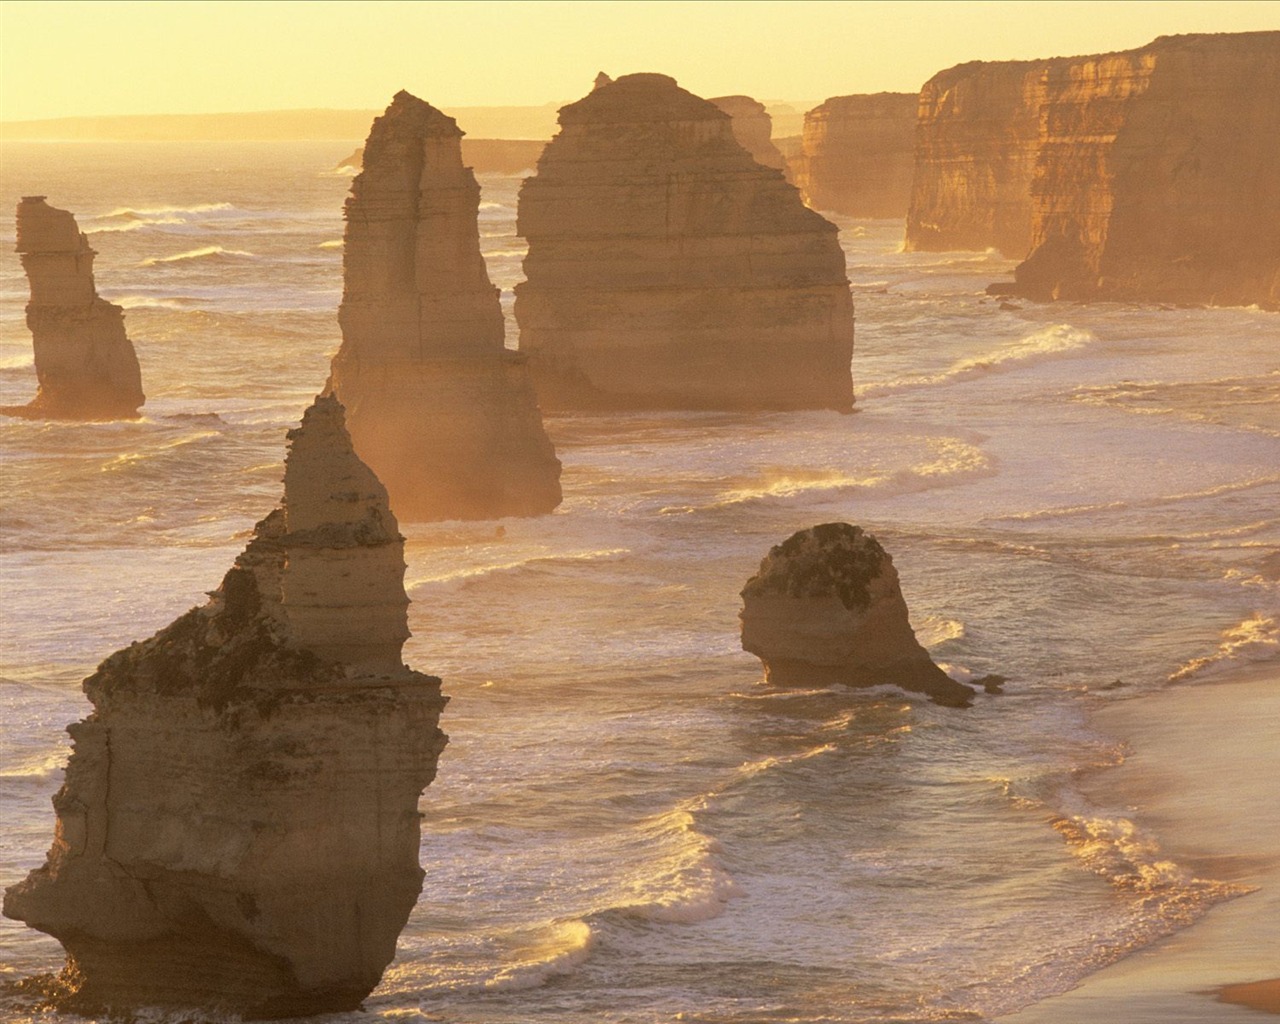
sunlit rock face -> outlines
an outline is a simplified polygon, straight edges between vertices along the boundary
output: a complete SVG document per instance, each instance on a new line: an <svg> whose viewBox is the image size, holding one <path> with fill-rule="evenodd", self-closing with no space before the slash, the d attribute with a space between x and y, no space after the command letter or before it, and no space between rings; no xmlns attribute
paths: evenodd
<svg viewBox="0 0 1280 1024"><path fill-rule="evenodd" d="M403 543L380 482L354 454L336 398L321 397L291 433L283 504L258 525L252 540L209 600L148 639L111 655L83 685L95 711L68 729L75 746L56 798L57 832L47 862L5 893L4 913L57 938L67 950L67 968L51 986L60 1005L87 1012L166 1006L267 1018L352 1009L377 984L421 888L418 797L433 778L446 739L437 726L443 704L439 680L404 667L399 653L407 635Z"/></svg>
<svg viewBox="0 0 1280 1024"><path fill-rule="evenodd" d="M806 207L777 169L761 167L735 139L730 117L712 103L694 96L662 74L636 74L598 85L586 98L560 109L560 131L543 152L535 177L525 180L519 200L518 232L529 241L525 282L517 286L515 311L544 409L849 409L852 402L850 367L853 338L852 304L836 227Z"/></svg>
<svg viewBox="0 0 1280 1024"><path fill-rule="evenodd" d="M1115 299L1280 306L1280 32L1164 37L1140 50L1055 62L1044 69L1041 148L1032 187L1033 221L1030 254L1016 272L1016 293L1037 299Z"/></svg>
<svg viewBox="0 0 1280 1024"><path fill-rule="evenodd" d="M97 296L92 266L95 253L70 212L50 207L43 196L24 197L17 206L17 247L31 288L26 313L27 323L32 333L38 395L27 405L0 408L4 414L32 418L99 420L136 418L144 400L139 363L124 326L123 309Z"/></svg>
<svg viewBox="0 0 1280 1024"><path fill-rule="evenodd" d="M847 523L829 523L802 530L771 550L741 593L744 604L741 614L743 648L763 660L766 681L781 686L823 687L838 684L859 687L889 684L928 695L935 702L951 706L968 706L975 691L947 677L916 639L891 557L871 535Z"/></svg>
<svg viewBox="0 0 1280 1024"><path fill-rule="evenodd" d="M736 139L758 164L786 172L786 162L782 154L772 141L772 120L763 103L743 94L711 98L710 102L731 117L731 128Z"/></svg>
<svg viewBox="0 0 1280 1024"><path fill-rule="evenodd" d="M1033 215L1031 185L1041 148L1041 120L1044 75L1057 61L971 62L943 71L926 82L919 95L914 174L904 245L910 251L983 250L993 247L1009 258L1022 259L1031 249Z"/></svg>
<svg viewBox="0 0 1280 1024"><path fill-rule="evenodd" d="M363 170L354 180L346 208L343 298L339 313L344 341L333 361L330 386L347 407L348 425L357 451L385 483L400 518L410 520L471 519L549 513L561 501L560 466L544 427L523 356L504 348L504 327L498 292L488 278L478 239L479 186L460 156L461 132L452 118L403 91L374 123L363 153Z"/></svg>
<svg viewBox="0 0 1280 1024"><path fill-rule="evenodd" d="M900 218L906 216L911 194L917 109L919 102L917 94L883 93L832 97L805 114L803 141L796 182L810 208L863 218Z"/></svg>

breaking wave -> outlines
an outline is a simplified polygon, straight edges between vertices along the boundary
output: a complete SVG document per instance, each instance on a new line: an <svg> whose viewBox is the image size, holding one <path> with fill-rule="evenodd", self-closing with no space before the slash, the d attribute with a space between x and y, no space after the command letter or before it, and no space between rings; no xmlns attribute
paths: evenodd
<svg viewBox="0 0 1280 1024"><path fill-rule="evenodd" d="M228 250L218 245L206 246L165 257L150 257L141 261L140 266L146 267L195 260L225 260L256 259L255 254L240 250Z"/></svg>
<svg viewBox="0 0 1280 1024"><path fill-rule="evenodd" d="M1170 682L1180 682L1193 677L1209 675L1245 664L1267 661L1280 657L1280 624L1270 616L1256 612L1248 618L1223 632L1218 646L1213 653L1187 662L1167 677Z"/></svg>

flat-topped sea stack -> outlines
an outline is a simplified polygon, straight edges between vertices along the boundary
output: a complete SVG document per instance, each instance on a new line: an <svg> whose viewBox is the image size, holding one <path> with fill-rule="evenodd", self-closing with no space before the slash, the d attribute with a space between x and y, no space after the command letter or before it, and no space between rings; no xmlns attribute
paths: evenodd
<svg viewBox="0 0 1280 1024"><path fill-rule="evenodd" d="M779 686L824 687L834 685L865 687L888 684L927 695L935 702L949 706L968 706L974 695L973 689L946 676L916 639L891 557L871 535L847 523L829 523L802 530L771 550L742 591L742 646L763 661L766 681Z"/></svg>
<svg viewBox="0 0 1280 1024"><path fill-rule="evenodd" d="M772 120L764 104L746 95L713 97L709 101L730 116L733 135L758 164L787 172L787 166L783 155L772 140Z"/></svg>
<svg viewBox="0 0 1280 1024"><path fill-rule="evenodd" d="M1016 271L1014 293L1033 299L1105 299L1280 307L1280 31L1164 37L1136 51L1055 62L1045 69L1041 148L1031 191L1034 211L1030 255Z"/></svg>
<svg viewBox="0 0 1280 1024"><path fill-rule="evenodd" d="M795 180L810 208L861 218L904 218L910 203L915 152L915 132L919 97L913 93L883 93L832 97L805 114L802 150Z"/></svg>
<svg viewBox="0 0 1280 1024"><path fill-rule="evenodd" d="M372 127L345 211L344 290L339 316L344 340L332 364L330 387L346 405L348 424L357 451L385 484L401 520L478 519L545 514L561 501L560 464L546 433L523 355L505 349L503 313L478 246L479 185L459 155L462 135L454 120L418 98L401 91Z"/></svg>
<svg viewBox="0 0 1280 1024"><path fill-rule="evenodd" d="M83 685L95 711L68 728L75 745L55 802L57 833L45 864L5 893L4 913L57 938L67 950L67 969L43 986L60 1006L93 1014L156 1006L269 1018L354 1009L378 982L421 888L419 796L432 779L446 739L437 726L443 703L439 680L404 667L400 652L407 635L403 543L382 486L353 451L336 398L321 397L291 432L282 506L257 525L253 539L209 599L152 637L111 655Z"/></svg>
<svg viewBox="0 0 1280 1024"><path fill-rule="evenodd" d="M35 419L108 420L136 418L144 400L139 363L124 326L123 309L97 296L92 265L95 253L70 212L49 206L43 196L24 197L17 206L17 246L31 288L25 317L32 334L38 390L34 399L26 405L0 407L0 413Z"/></svg>
<svg viewBox="0 0 1280 1024"><path fill-rule="evenodd" d="M560 130L521 189L517 230L530 244L515 302L522 351L528 352L543 407L563 410L692 409L850 409L853 309L836 227L806 207L779 170L762 166L736 141L730 116L662 74L634 74L598 85L588 96L560 110Z"/></svg>

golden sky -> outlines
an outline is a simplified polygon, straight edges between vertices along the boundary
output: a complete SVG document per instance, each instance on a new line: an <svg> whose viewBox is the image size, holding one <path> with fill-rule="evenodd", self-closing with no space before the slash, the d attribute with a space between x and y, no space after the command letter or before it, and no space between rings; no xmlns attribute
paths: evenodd
<svg viewBox="0 0 1280 1024"><path fill-rule="evenodd" d="M598 72L663 71L703 97L744 91L761 99L818 101L834 94L916 90L934 72L966 60L1018 59L1132 48L1165 33L1280 29L1280 0L1193 2L825 2L750 0L703 2L537 2L409 2L226 0L195 2L115 2L67 0L0 0L0 120L115 114L190 113L306 108L380 109L402 87L440 106L543 104L578 99Z"/></svg>

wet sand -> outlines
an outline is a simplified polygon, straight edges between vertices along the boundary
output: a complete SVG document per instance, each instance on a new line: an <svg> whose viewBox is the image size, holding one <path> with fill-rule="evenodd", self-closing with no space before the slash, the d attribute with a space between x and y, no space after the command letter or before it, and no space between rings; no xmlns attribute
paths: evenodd
<svg viewBox="0 0 1280 1024"><path fill-rule="evenodd" d="M1075 990L1000 1019L1001 1024L1079 1024L1083 1021L1113 1021L1125 1024L1211 1024L1265 1020L1264 1014L1280 1014L1280 775L1280 666L1273 662L1215 680L1190 682L1102 709L1094 718L1097 729L1125 739L1130 750L1123 765L1085 778L1083 786L1097 804L1129 808L1135 821L1156 834L1166 855L1200 877L1235 883L1256 890L1217 906L1197 923L1094 974Z"/></svg>

